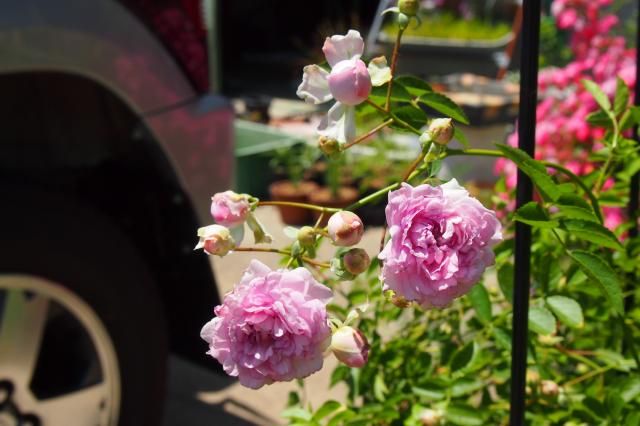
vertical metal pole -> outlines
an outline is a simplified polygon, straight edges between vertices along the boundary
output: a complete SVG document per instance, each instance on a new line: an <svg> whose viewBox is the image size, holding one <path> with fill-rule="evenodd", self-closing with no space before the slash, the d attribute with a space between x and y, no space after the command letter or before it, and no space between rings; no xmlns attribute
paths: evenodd
<svg viewBox="0 0 640 426"><path fill-rule="evenodd" d="M530 279L531 227L517 221L515 231L515 262L513 306L511 387L510 426L524 426L525 404L525 381L527 365L528 322ZM540 0L524 0L520 74L520 92L518 130L519 147L533 157L535 153L535 134L537 95L538 60L539 44L540 16L541 11ZM521 206L532 200L533 192L532 181L518 169L516 195L516 208Z"/></svg>

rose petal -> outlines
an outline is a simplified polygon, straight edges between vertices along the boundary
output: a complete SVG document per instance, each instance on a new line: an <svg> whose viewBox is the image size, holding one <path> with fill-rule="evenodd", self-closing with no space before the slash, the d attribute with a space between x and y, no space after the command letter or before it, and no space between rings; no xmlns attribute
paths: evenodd
<svg viewBox="0 0 640 426"><path fill-rule="evenodd" d="M304 67L303 72L303 79L296 92L297 96L304 100L308 103L319 104L326 102L332 99L327 80L329 73L317 65L313 64Z"/></svg>
<svg viewBox="0 0 640 426"><path fill-rule="evenodd" d="M328 62L332 67L339 62L343 60L354 59L359 59L363 53L364 49L364 42L359 32L355 30L349 30L345 36L339 35L335 35L331 37L327 37L322 49Z"/></svg>
<svg viewBox="0 0 640 426"><path fill-rule="evenodd" d="M381 86L390 81L392 77L390 67L388 66L386 58L384 56L380 56L373 59L369 62L368 69L369 74L371 78L371 82L373 86Z"/></svg>
<svg viewBox="0 0 640 426"><path fill-rule="evenodd" d="M355 122L355 107L351 106L347 106L337 101L332 108L328 112L326 116L322 120L318 128L318 133L323 136L337 140L342 143L350 142L354 138L356 133Z"/></svg>

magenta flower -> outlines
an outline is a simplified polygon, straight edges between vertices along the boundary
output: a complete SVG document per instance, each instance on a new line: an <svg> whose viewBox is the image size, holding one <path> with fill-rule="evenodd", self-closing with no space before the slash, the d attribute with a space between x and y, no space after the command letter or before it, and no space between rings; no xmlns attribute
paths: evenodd
<svg viewBox="0 0 640 426"><path fill-rule="evenodd" d="M494 263L493 245L502 239L501 226L494 212L484 207L454 180L437 187L424 184L416 187L403 183L401 188L389 193L389 201L385 212L391 238L378 258L384 263L381 273L384 290L392 290L409 301L415 301L424 307L444 307L454 299L467 293L480 278L486 267Z"/></svg>
<svg viewBox="0 0 640 426"><path fill-rule="evenodd" d="M391 79L391 73L384 57L374 58L367 67L361 58L364 48L364 42L359 32L350 29L346 35L335 35L326 39L322 49L331 68L330 72L315 64L304 67L303 74L303 80L297 90L297 95L308 103L319 104L335 99L336 103L332 106L318 128L318 133L326 138L336 140L342 143L352 140L355 136L355 106L365 101L368 97L373 86L383 85Z"/></svg>
<svg viewBox="0 0 640 426"><path fill-rule="evenodd" d="M330 343L331 332L327 320L326 305L332 297L331 290L314 280L310 272L303 268L273 271L257 260L252 260L241 280L232 291L225 296L223 303L215 308L215 317L202 328L201 336L209 345L210 349L207 353L219 361L227 374L238 377L242 385L255 389L274 382L303 378L319 370L323 364L323 353Z"/></svg>
<svg viewBox="0 0 640 426"><path fill-rule="evenodd" d="M212 197L211 214L216 223L228 227L234 227L243 224L250 212L250 207L247 195L243 194L238 194L233 191L229 190L228 191L217 193Z"/></svg>

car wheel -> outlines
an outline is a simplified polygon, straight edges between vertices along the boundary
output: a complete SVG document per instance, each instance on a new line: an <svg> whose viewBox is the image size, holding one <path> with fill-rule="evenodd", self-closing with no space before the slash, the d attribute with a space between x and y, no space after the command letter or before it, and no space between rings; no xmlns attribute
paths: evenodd
<svg viewBox="0 0 640 426"><path fill-rule="evenodd" d="M157 425L161 423L167 355L166 329L160 299L142 260L123 234L99 214L75 204L46 198L22 197L0 211L0 358L0 425L82 426L109 425ZM47 214L34 214L46 204Z"/></svg>

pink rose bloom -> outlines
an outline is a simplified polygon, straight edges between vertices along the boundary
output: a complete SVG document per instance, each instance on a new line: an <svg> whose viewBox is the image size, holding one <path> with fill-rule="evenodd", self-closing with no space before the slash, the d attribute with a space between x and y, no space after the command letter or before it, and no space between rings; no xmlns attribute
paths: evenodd
<svg viewBox="0 0 640 426"><path fill-rule="evenodd" d="M255 389L274 382L303 378L321 369L323 362L323 353L330 343L331 330L328 325L326 306L332 296L331 290L314 280L310 272L303 268L273 271L257 260L252 260L241 280L232 291L225 296L223 303L215 308L215 317L202 328L201 336L209 345L210 349L207 353L219 361L227 374L238 377L242 385Z"/></svg>
<svg viewBox="0 0 640 426"><path fill-rule="evenodd" d="M303 79L297 90L297 96L309 103L320 104L335 100L335 102L321 122L318 128L318 133L322 136L343 143L353 140L356 134L355 121L355 106L365 101L368 97L373 86L381 86L391 79L390 69L384 58L376 58L367 66L361 59L364 49L364 41L358 31L349 30L346 35L335 35L326 38L322 49L326 59L331 68L330 72L315 64L305 66L303 70Z"/></svg>
<svg viewBox="0 0 640 426"><path fill-rule="evenodd" d="M250 211L250 206L246 195L242 194L238 194L230 190L221 193L217 193L212 197L211 214L216 223L228 227L232 227L240 225L244 223Z"/></svg>
<svg viewBox="0 0 640 426"><path fill-rule="evenodd" d="M401 188L389 193L389 200L386 210L386 217L389 228L390 239L378 257L383 263L381 274L384 290L392 290L406 299L417 302L424 307L444 307L454 299L467 293L480 278L486 267L494 263L493 245L502 240L501 225L494 212L484 207L454 180L437 187L424 184L416 187L403 183Z"/></svg>

